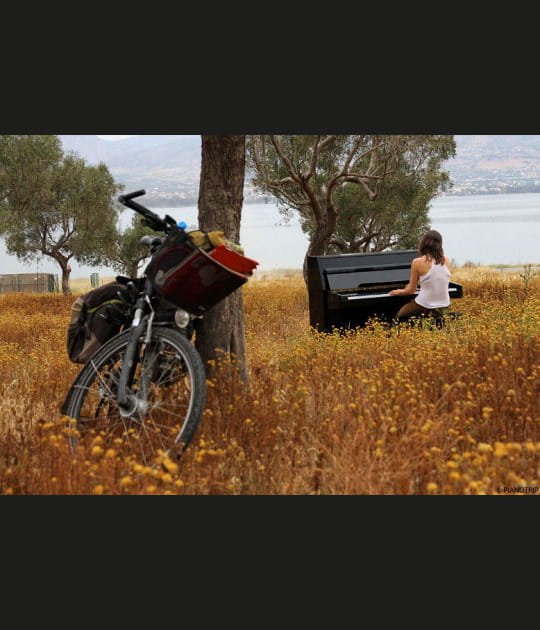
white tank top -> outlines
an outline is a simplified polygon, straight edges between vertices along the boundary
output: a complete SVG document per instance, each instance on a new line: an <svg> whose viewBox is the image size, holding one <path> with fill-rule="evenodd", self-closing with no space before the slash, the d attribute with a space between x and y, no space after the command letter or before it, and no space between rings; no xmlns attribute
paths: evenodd
<svg viewBox="0 0 540 630"><path fill-rule="evenodd" d="M440 265L433 262L431 268L426 274L419 277L420 290L415 299L416 303L428 309L448 307L451 304L448 290L449 284L450 272L446 264Z"/></svg>

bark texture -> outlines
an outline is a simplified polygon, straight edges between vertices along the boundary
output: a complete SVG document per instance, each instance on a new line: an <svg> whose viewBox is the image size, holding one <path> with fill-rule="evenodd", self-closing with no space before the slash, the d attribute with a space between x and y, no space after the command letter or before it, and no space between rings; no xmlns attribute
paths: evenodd
<svg viewBox="0 0 540 630"><path fill-rule="evenodd" d="M239 243L245 172L245 135L202 135L201 179L200 183L198 208L199 228L204 231L222 230L228 239ZM207 374L211 375L211 365L207 362L220 358L230 358L238 367L240 377L244 382L247 378L242 288L238 288L234 293L218 304L204 316L197 329L196 346L206 367Z"/></svg>

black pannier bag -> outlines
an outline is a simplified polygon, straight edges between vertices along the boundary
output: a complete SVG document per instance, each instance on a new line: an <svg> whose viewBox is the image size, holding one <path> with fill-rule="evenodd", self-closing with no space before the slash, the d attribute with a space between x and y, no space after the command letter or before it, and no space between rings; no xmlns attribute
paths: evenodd
<svg viewBox="0 0 540 630"><path fill-rule="evenodd" d="M67 350L69 358L73 363L85 364L98 349L107 341L122 330L123 326L128 323L129 309L126 302L121 298L127 294L126 286L117 282L111 282L93 290L77 298L71 307L71 318L67 334Z"/></svg>

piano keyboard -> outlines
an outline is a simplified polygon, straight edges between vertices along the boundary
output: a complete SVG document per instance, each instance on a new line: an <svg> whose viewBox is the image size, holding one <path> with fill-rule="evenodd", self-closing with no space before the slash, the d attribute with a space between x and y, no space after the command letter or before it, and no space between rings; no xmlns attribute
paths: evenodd
<svg viewBox="0 0 540 630"><path fill-rule="evenodd" d="M340 296L342 300L345 299L346 301L361 300L370 299L387 298L398 297L396 296L392 296L387 293L362 293L360 294L350 294L346 295L342 294ZM450 295L458 292L457 288L451 287L448 290ZM418 295L419 291L418 289L414 294L408 294L412 297L414 295Z"/></svg>

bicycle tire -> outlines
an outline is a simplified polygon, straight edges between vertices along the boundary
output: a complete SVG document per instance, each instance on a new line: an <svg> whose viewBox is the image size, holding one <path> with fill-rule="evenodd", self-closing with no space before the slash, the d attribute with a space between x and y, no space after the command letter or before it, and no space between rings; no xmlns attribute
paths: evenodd
<svg viewBox="0 0 540 630"><path fill-rule="evenodd" d="M135 408L130 415L121 411L116 401L114 388L117 384L124 353L128 342L129 331L122 332L104 344L83 368L71 386L62 409L63 414L74 420L79 437L71 440L75 449L80 438L88 434L101 436L102 448L122 449L135 454L139 452L145 462L150 463L161 451L178 459L193 438L201 419L206 397L206 380L205 371L199 353L184 335L168 328L154 327L150 341L139 364L139 372L134 377L131 390L136 393L143 389L141 408Z"/></svg>

